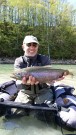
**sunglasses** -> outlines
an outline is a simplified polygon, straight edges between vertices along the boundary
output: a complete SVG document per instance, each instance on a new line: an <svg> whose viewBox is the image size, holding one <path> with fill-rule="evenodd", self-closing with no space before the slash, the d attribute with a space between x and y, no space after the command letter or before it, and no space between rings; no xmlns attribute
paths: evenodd
<svg viewBox="0 0 76 135"><path fill-rule="evenodd" d="M39 45L36 43L28 43L26 44L29 48L31 46L36 47Z"/></svg>

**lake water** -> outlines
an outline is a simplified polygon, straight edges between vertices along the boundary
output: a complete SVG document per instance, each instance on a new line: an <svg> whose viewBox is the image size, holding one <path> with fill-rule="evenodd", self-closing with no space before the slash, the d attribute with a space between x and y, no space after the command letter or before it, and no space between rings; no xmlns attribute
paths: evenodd
<svg viewBox="0 0 76 135"><path fill-rule="evenodd" d="M53 126L52 124L48 124L46 120L45 122L39 120L33 115L29 116L27 116L19 118L13 119L6 119L3 117L0 118L0 135L4 134L5 135L47 135L45 134L50 135L62 135L61 128L59 127L53 122ZM67 84L76 88L76 65L52 65L52 67L57 68L69 69L74 75L73 77L71 76L67 76L63 81L62 79L61 83ZM12 78L10 78L10 76L13 71L13 65L11 64L1 64L0 67L0 83L7 81L12 80ZM64 134L69 133L76 134L75 132L73 132L67 131L63 129ZM76 91L73 92L76 93Z"/></svg>

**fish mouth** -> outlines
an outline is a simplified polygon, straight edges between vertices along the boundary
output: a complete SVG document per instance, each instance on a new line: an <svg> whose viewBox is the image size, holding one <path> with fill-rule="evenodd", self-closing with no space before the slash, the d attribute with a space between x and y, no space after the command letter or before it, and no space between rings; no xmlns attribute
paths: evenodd
<svg viewBox="0 0 76 135"><path fill-rule="evenodd" d="M18 79L18 77L14 74L16 73L13 73L9 76L14 79Z"/></svg>
<svg viewBox="0 0 76 135"><path fill-rule="evenodd" d="M9 77L16 79L18 79L13 75L12 75Z"/></svg>

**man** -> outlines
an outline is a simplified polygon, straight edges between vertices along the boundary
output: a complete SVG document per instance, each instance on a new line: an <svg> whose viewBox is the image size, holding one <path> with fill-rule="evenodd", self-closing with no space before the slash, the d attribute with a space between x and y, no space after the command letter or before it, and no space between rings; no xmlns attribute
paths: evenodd
<svg viewBox="0 0 76 135"><path fill-rule="evenodd" d="M16 97L15 102L19 102L31 104L48 105L48 106L52 103L53 99L53 92L47 84L40 84L34 77L30 76L28 82L24 76L21 82L22 88L19 92L17 98ZM57 116L58 118L58 122L60 126L61 124L61 123L68 127L76 129L76 109L75 104L74 106L76 100L75 96L71 94L71 96L69 91L73 89L72 88L65 85L59 85L55 87L54 86L55 92L55 97L56 95L55 103L56 101L57 105L62 106L66 108L67 105L68 111L65 110L67 109L61 110L59 111ZM32 36L33 35L29 35L24 38L22 47L24 51L24 56L21 56L15 60L14 67L15 69L24 68L31 66L42 66L49 65L51 64L50 59L46 56L38 54L39 43L36 37ZM25 115L25 111L23 110L16 109L12 109L14 114L21 115ZM39 113L40 115L39 116L41 120L42 118L43 113ZM48 116L48 113L47 115L50 121L51 116L51 112ZM60 119L61 117L61 121L60 123ZM69 93L69 95L66 94ZM29 80L29 85L28 83ZM69 101L68 99L69 96ZM72 101L71 99L72 96ZM68 93L67 91L68 89ZM69 108L68 106L69 104Z"/></svg>
<svg viewBox="0 0 76 135"><path fill-rule="evenodd" d="M17 98L16 97L15 102L19 102L31 104L41 104L39 105L44 104L49 105L53 100L53 93L49 86L46 84L41 84L37 81L36 80L33 76L29 76L29 80L27 82L26 77L23 77L22 82L22 88L19 92ZM39 42L36 37L32 36L33 35L29 35L24 38L22 47L24 52L24 56L20 56L18 59L17 57L14 64L14 68L17 69L19 69L20 67L20 69L32 66L41 66L50 65L51 63L49 57L44 55L38 54ZM15 113L17 112L18 114L18 111L15 111ZM29 85L28 83L29 81Z"/></svg>

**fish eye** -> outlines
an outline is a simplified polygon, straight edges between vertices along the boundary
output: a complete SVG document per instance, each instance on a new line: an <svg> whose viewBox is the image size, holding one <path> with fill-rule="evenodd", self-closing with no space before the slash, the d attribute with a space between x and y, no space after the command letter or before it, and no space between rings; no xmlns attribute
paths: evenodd
<svg viewBox="0 0 76 135"><path fill-rule="evenodd" d="M17 76L20 76L20 73L17 73Z"/></svg>

